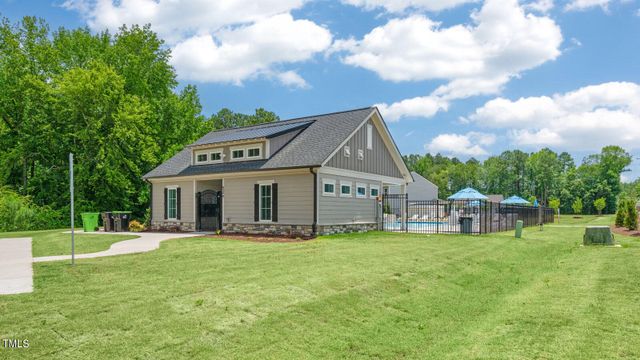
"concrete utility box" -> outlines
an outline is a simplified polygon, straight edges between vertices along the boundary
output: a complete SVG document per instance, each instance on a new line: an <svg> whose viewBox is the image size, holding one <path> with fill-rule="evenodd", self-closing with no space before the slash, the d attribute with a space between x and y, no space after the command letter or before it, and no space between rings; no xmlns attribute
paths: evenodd
<svg viewBox="0 0 640 360"><path fill-rule="evenodd" d="M523 225L523 221L521 220L517 220L515 230L515 238L521 238L522 234Z"/></svg>
<svg viewBox="0 0 640 360"><path fill-rule="evenodd" d="M583 237L583 245L614 245L614 239L610 227L606 226L589 226L585 228L585 233Z"/></svg>

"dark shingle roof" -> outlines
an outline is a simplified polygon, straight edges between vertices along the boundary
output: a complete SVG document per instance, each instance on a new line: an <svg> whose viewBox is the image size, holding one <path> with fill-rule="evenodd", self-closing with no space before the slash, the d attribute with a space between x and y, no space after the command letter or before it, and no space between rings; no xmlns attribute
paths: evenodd
<svg viewBox="0 0 640 360"><path fill-rule="evenodd" d="M262 126L231 129L211 132L201 138L191 145L202 145L226 142L251 139L260 138L269 138L290 131L300 128L309 124L312 121L306 121L286 122L278 121L273 123L269 123Z"/></svg>
<svg viewBox="0 0 640 360"><path fill-rule="evenodd" d="M234 129L230 129L212 132L203 137L190 146L226 141L274 136L278 134L307 126L303 130L279 151L268 159L264 160L206 165L191 165L190 147L186 148L144 176L144 178L152 178L172 176L181 176L227 172L319 166L369 116L375 108L370 107L359 109L294 119ZM245 137L251 133L253 137Z"/></svg>

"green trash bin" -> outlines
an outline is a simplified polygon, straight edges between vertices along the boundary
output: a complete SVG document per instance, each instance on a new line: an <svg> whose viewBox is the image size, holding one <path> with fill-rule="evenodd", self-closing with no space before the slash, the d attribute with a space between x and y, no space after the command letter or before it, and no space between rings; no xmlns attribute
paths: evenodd
<svg viewBox="0 0 640 360"><path fill-rule="evenodd" d="M515 238L521 238L522 234L523 225L523 221L521 220L517 220L515 230Z"/></svg>
<svg viewBox="0 0 640 360"><path fill-rule="evenodd" d="M86 212L81 214L84 232L93 232L97 230L98 230L98 225L99 213L90 212Z"/></svg>

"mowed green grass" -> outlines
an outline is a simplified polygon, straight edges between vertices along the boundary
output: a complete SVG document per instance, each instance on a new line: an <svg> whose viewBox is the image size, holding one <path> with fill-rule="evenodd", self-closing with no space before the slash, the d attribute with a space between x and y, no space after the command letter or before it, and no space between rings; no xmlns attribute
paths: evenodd
<svg viewBox="0 0 640 360"><path fill-rule="evenodd" d="M15 238L32 237L32 253L33 257L57 255L71 255L71 233L64 233L69 229L59 229L57 230L15 232L0 232L0 242L4 238ZM137 236L117 234L85 234L81 231L75 233L75 252L78 254L96 252L106 250L115 242L136 238Z"/></svg>
<svg viewBox="0 0 640 360"><path fill-rule="evenodd" d="M72 359L101 358L179 359L186 358L227 359L399 358L428 359L571 359L640 358L640 241L635 238L616 237L623 247L580 247L583 228L548 226L541 232L536 228L526 228L523 239L516 240L508 233L479 236L435 236L377 233L331 236L300 243L262 243L204 238L174 240L163 243L159 250L148 253L78 261L74 268L64 262L34 264L35 293L0 297L0 338L30 339L31 348L23 350L0 349L0 357L23 358L50 357ZM587 221L611 222L611 217Z"/></svg>

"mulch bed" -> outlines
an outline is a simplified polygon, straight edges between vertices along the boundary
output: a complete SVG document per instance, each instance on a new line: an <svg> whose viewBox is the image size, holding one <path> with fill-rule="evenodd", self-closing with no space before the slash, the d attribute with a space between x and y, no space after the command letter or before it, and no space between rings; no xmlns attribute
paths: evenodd
<svg viewBox="0 0 640 360"><path fill-rule="evenodd" d="M612 233L628 236L640 237L640 231L636 230L628 230L627 228L623 227L616 227L615 225L611 225Z"/></svg>
<svg viewBox="0 0 640 360"><path fill-rule="evenodd" d="M296 238L284 236L272 236L260 235L226 234L215 235L203 235L203 237L218 238L223 239L238 240L255 242L266 243L284 243L301 242L313 239L312 237L296 237Z"/></svg>

